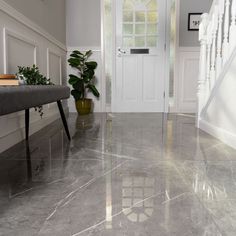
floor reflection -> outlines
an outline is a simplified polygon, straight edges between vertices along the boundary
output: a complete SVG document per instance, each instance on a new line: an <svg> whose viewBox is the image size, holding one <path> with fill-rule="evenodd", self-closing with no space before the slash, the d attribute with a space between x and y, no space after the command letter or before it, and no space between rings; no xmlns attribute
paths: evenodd
<svg viewBox="0 0 236 236"><path fill-rule="evenodd" d="M0 236L10 236L14 235L26 236L30 235L45 236L55 235L60 236L92 235L97 236L143 236L150 235L173 236L177 235L186 236L208 236L233 235L236 231L236 189L235 185L236 157L236 152L212 137L196 129L194 125L194 117L183 115L143 114L94 114L87 116L70 115L69 122L73 139L69 144L59 120L31 137L29 143L21 143L0 155Z"/></svg>
<svg viewBox="0 0 236 236"><path fill-rule="evenodd" d="M153 178L147 177L147 173L134 173L136 174L131 174L126 176L122 178L122 208L123 212L131 222L142 222L146 221L150 217L151 217L153 213L154 201L153 199L149 198L155 194L154 190L155 188L155 179Z"/></svg>
<svg viewBox="0 0 236 236"><path fill-rule="evenodd" d="M21 144L14 147L13 151L19 153L20 160L10 160L11 164L14 164L14 167L7 165L7 160L3 160L5 165L4 172L8 173L9 179L6 181L9 181L9 197L13 198L36 188L40 187L45 184L48 184L53 181L64 177L64 171L66 166L69 149L69 143L64 141L65 137L62 128L55 133L51 134L39 142L34 142L26 141ZM4 175L2 171L0 175Z"/></svg>

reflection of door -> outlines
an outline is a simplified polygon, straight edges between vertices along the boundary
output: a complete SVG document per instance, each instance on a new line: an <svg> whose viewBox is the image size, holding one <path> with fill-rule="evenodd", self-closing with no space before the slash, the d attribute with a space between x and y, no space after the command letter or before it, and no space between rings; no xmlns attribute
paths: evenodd
<svg viewBox="0 0 236 236"><path fill-rule="evenodd" d="M113 88L113 111L118 112L160 112L164 111L164 82L165 60L165 16L166 0L117 0L116 3L116 81Z"/></svg>
<svg viewBox="0 0 236 236"><path fill-rule="evenodd" d="M151 217L152 217L154 209L154 200L152 197L155 193L155 179L151 177L146 176L146 173L138 172L137 176L133 175L123 177L122 186L122 210L123 214L127 216L127 220L128 219L132 222L142 222L146 221Z"/></svg>

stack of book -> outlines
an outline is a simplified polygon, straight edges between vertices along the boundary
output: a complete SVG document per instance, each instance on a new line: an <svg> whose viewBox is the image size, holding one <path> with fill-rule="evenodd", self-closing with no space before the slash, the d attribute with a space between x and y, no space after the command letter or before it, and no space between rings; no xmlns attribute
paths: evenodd
<svg viewBox="0 0 236 236"><path fill-rule="evenodd" d="M17 75L9 74L0 74L0 86L4 85L6 86L15 85L19 85L19 81L16 76Z"/></svg>

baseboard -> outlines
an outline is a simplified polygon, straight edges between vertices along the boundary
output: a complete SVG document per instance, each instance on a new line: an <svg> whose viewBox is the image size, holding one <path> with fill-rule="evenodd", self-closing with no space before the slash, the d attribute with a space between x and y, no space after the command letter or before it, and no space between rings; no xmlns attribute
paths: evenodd
<svg viewBox="0 0 236 236"><path fill-rule="evenodd" d="M236 135L228 131L221 128L215 126L206 121L202 120L200 120L199 128L213 136L230 146L235 149L236 149Z"/></svg>
<svg viewBox="0 0 236 236"><path fill-rule="evenodd" d="M3 152L9 148L22 141L25 137L25 130L23 126L15 131L1 138L0 139L0 145L1 149L0 152ZM30 135L34 134L35 133L41 129L48 125L54 121L60 118L59 112L57 111L55 111L48 116L43 119L44 120L39 119L32 123L30 123ZM65 113L68 114L69 110L68 108L64 108Z"/></svg>
<svg viewBox="0 0 236 236"><path fill-rule="evenodd" d="M109 113L112 112L112 109L110 104L107 104L106 107L105 112Z"/></svg>

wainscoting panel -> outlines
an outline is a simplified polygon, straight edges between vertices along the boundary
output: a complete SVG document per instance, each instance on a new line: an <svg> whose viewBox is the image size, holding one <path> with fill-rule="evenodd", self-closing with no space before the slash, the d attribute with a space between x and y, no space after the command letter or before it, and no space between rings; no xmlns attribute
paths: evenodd
<svg viewBox="0 0 236 236"><path fill-rule="evenodd" d="M199 48L180 48L179 53L179 64L178 69L179 67L178 80L178 112L194 113L196 112L197 96L197 83L198 79L199 63Z"/></svg>
<svg viewBox="0 0 236 236"><path fill-rule="evenodd" d="M101 49L99 48L94 48L88 47L84 48L76 47L69 47L68 50L67 58L69 59L69 57L72 51L74 50L78 50L82 52L89 51L87 50L92 50L93 52L92 57L91 55L90 60L93 60L97 62L98 64L98 66L96 70L95 77L96 78L95 83L97 88L100 93L100 98L98 99L95 97L89 91L88 96L88 98L92 98L94 105L94 112L105 112L105 111L102 106L105 94L102 90L103 86L102 85L103 81L102 80L102 58ZM68 102L70 112L76 112L74 99L71 97ZM68 74L67 77L69 77L69 74L74 74L78 73L77 70L72 69L67 63L67 70Z"/></svg>
<svg viewBox="0 0 236 236"><path fill-rule="evenodd" d="M37 49L36 42L17 33L9 30L9 29L4 28L3 30L4 38L4 73L15 73L16 69L18 65L25 66L31 65L33 61L33 64L37 64Z"/></svg>
<svg viewBox="0 0 236 236"><path fill-rule="evenodd" d="M61 70L62 66L62 58L61 60L62 55L59 54L59 52L52 51L52 50L48 48L47 51L47 77L52 78L51 80L54 84L59 85L63 84L62 83L62 74Z"/></svg>
<svg viewBox="0 0 236 236"><path fill-rule="evenodd" d="M14 9L0 0L0 62L0 74L5 73L17 73L17 66L31 66L35 63L44 75L51 78L53 83L58 84L66 84L66 46L60 43L49 34ZM20 141L24 138L24 111L0 117L0 153ZM31 115L30 134L34 133L59 117L59 113L57 107L54 105L50 106L44 105L44 117L41 119L38 113L31 109ZM65 105L66 112L68 110L67 104ZM14 12L14 16L8 13L10 12Z"/></svg>

